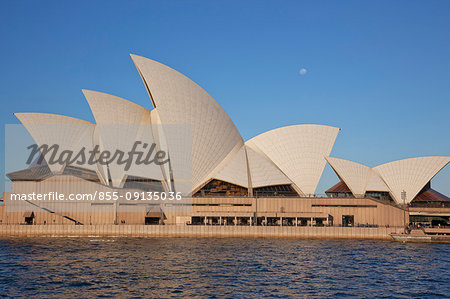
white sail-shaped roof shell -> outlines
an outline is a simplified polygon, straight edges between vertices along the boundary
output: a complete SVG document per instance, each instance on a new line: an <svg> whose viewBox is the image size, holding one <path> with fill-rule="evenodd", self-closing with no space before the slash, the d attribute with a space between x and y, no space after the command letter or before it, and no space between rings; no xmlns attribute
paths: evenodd
<svg viewBox="0 0 450 299"><path fill-rule="evenodd" d="M154 140L156 141L158 150L162 150L170 155L168 148L167 142L165 136L162 123L159 116L157 109L151 110L150 116L152 124L153 124L152 129ZM162 176L163 174L167 190L171 191L175 191L172 182L174 183L172 179L171 171L171 167L172 161L170 163L166 163L161 166ZM189 186L189 192L191 191ZM189 169L190 171L190 166Z"/></svg>
<svg viewBox="0 0 450 299"><path fill-rule="evenodd" d="M134 103L119 97L96 91L82 90L85 96L93 113L99 132L102 147L101 150L108 150L113 154L117 151L125 152L124 159L128 159L128 152L132 149L135 142L140 142L137 147L137 150L142 151L144 159L152 144L156 144L153 137L152 129L151 112L143 107ZM148 164L136 164L137 157L133 155L129 170L125 170L126 164L119 164L117 159L108 165L112 183L114 187L122 187L127 176L135 176L163 181L161 166L152 163ZM157 150L156 146L152 154L154 155ZM144 148L144 144L148 145Z"/></svg>
<svg viewBox="0 0 450 299"><path fill-rule="evenodd" d="M276 165L267 158L264 154L260 154L251 148L245 145L239 151L230 161L224 160L223 167L213 178L224 181L244 187L249 188L250 185L253 188L277 185L293 184L281 171Z"/></svg>
<svg viewBox="0 0 450 299"><path fill-rule="evenodd" d="M366 191L389 192L390 191L387 185L373 168L372 167L369 174L368 181L366 187Z"/></svg>
<svg viewBox="0 0 450 299"><path fill-rule="evenodd" d="M279 185L292 184L292 181L287 178L275 164L271 161L263 154L262 155L258 153L250 147L246 146L252 187L255 188L268 186Z"/></svg>
<svg viewBox="0 0 450 299"><path fill-rule="evenodd" d="M245 146L242 146L241 148L229 162L225 164L221 170L213 177L216 179L221 180L247 188L249 187L248 166Z"/></svg>
<svg viewBox="0 0 450 299"><path fill-rule="evenodd" d="M326 163L325 157L329 156L340 128L320 125L294 125L280 128L266 132L253 138L247 142L248 146L255 150L263 153L294 183L299 191L305 195L314 194L316 188L321 176Z"/></svg>
<svg viewBox="0 0 450 299"><path fill-rule="evenodd" d="M365 194L367 181L371 171L370 167L355 162L337 158L327 157L327 161L340 178L348 186L352 193L356 196L361 196Z"/></svg>
<svg viewBox="0 0 450 299"><path fill-rule="evenodd" d="M336 158L330 157L326 157L327 161L342 181L348 186L352 193L356 196L361 196L365 195L366 191L380 191L385 192L389 191L388 187L385 184L381 179L376 172L375 172L369 167L359 163L347 160Z"/></svg>
<svg viewBox="0 0 450 299"><path fill-rule="evenodd" d="M135 55L131 56L146 86L154 107L157 108L161 121L165 124L185 124L191 126L192 138L192 180L193 190L197 189L214 175L218 170L222 161L238 152L243 145L243 141L237 129L231 119L219 104L204 90L189 78L167 66L152 60ZM174 137L166 132L165 136L169 147L169 152L173 155L170 145L171 141ZM176 173L176 167L172 170Z"/></svg>
<svg viewBox="0 0 450 299"><path fill-rule="evenodd" d="M89 151L92 151L94 146L93 141L93 137L95 128L95 124L79 119L62 115L43 113L15 113L15 115L25 127L38 146L47 145L50 147L55 144L59 146L57 157L64 151L69 151L73 152L72 159L84 148L86 159L89 159ZM99 164L90 164L86 162L81 165L73 164L75 166L91 170L96 172L101 180L105 180L99 172ZM50 163L49 158L51 151L45 157L46 162L53 173L61 172L66 165Z"/></svg>
<svg viewBox="0 0 450 299"><path fill-rule="evenodd" d="M380 175L391 191L391 195L396 202L402 204L403 202L402 196L402 191L406 191L406 203L411 202L425 185L443 168L450 162L450 157L446 156L431 156L427 157L422 157L412 158L395 161L380 165L373 169Z"/></svg>

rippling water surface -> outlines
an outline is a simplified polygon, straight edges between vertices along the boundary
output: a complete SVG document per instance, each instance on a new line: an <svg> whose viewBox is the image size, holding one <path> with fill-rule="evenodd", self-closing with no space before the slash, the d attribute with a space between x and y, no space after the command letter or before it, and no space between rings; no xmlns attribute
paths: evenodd
<svg viewBox="0 0 450 299"><path fill-rule="evenodd" d="M163 238L132 239L122 238L13 238L0 240L0 295L31 297L91 297L95 296L156 297L185 296L224 297L322 297L326 296L377 297L450 297L450 244L405 244L392 242L259 239L209 239Z"/></svg>

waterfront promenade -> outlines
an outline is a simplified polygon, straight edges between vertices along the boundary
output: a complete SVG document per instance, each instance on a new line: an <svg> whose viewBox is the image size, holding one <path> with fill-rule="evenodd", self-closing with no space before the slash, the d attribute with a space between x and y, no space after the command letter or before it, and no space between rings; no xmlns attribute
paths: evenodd
<svg viewBox="0 0 450 299"><path fill-rule="evenodd" d="M309 227L245 226L232 226L176 225L155 226L143 225L0 225L0 237L115 237L220 237L267 238L300 238L323 239L359 239L382 240L392 240L390 233L401 233L402 227Z"/></svg>

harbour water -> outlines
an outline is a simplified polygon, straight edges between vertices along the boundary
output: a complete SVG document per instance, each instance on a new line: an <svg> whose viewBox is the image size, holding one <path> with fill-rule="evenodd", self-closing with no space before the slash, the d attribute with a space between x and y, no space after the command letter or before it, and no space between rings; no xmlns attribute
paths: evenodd
<svg viewBox="0 0 450 299"><path fill-rule="evenodd" d="M84 297L105 296L128 297L180 297L189 296L212 297L315 297L337 296L360 297L450 297L450 244L418 244L381 241L297 240L291 239L199 238L0 238L0 296L43 297Z"/></svg>

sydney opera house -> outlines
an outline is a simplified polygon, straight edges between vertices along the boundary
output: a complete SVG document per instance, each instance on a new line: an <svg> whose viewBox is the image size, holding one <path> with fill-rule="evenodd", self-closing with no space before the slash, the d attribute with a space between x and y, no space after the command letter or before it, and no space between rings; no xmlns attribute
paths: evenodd
<svg viewBox="0 0 450 299"><path fill-rule="evenodd" d="M340 129L324 125L302 124L278 128L244 141L234 123L220 105L203 89L184 75L165 65L143 57L130 55L147 90L153 109L149 110L125 99L96 91L82 90L94 115L95 123L61 115L38 113L14 113L38 145L58 144L60 149L74 152L97 147L104 150L126 152L136 140L153 145L167 155L167 163L136 164L126 167L122 164L88 163L84 164L68 161L62 165L49 163L47 156L25 168L6 174L12 183L12 192L5 193L0 208L0 219L3 224L68 224L91 225L96 224L215 225L402 227L408 222L449 224L450 210L450 199L431 188L431 179L450 162L450 156L419 157L390 162L374 167L330 156ZM89 200L50 201L12 200L13 194L51 194L63 194L67 197L71 194L117 194L117 200L111 201L95 199ZM331 166L340 181L323 195L314 194L327 162ZM140 194L144 197L149 193L182 194L182 200L138 200L126 194Z"/></svg>

